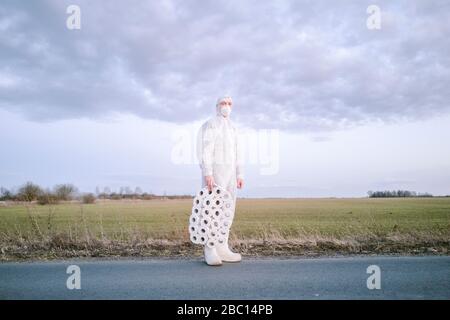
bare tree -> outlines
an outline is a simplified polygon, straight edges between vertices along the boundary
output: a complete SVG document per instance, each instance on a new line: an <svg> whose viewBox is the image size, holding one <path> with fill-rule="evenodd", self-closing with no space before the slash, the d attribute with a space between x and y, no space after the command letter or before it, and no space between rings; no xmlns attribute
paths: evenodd
<svg viewBox="0 0 450 320"><path fill-rule="evenodd" d="M59 200L66 200L64 201L72 200L74 195L77 191L77 189L74 185L70 184L59 184L61 185L56 185L54 188L54 192L56 196Z"/></svg>
<svg viewBox="0 0 450 320"><path fill-rule="evenodd" d="M36 185L31 182L28 182L20 188L18 192L18 196L20 200L27 201L32 201L37 199L39 195L43 192L40 186Z"/></svg>

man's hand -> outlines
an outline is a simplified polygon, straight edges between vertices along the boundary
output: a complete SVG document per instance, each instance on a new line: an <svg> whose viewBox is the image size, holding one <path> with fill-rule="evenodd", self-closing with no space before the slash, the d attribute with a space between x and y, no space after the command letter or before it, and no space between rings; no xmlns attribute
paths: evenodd
<svg viewBox="0 0 450 320"><path fill-rule="evenodd" d="M210 176L205 176L206 185L207 185L209 191L212 191L212 189L215 183L213 176L212 175Z"/></svg>
<svg viewBox="0 0 450 320"><path fill-rule="evenodd" d="M244 180L240 178L237 178L237 187L238 189L242 189L244 184Z"/></svg>

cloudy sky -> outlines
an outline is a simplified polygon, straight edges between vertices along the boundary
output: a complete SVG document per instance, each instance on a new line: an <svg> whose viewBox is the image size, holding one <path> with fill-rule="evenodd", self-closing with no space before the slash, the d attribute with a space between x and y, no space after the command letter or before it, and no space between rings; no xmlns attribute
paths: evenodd
<svg viewBox="0 0 450 320"><path fill-rule="evenodd" d="M2 142L0 162L0 185L13 189L30 180L47 187L66 182L75 183L83 192L101 188L139 187L145 191L157 193L194 193L199 184L200 172L194 156L196 132L202 122L214 114L214 103L218 96L229 93L234 99L233 119L241 128L247 148L246 187L240 196L277 196L324 197L365 196L368 190L404 189L450 195L450 40L450 3L446 1L283 1L185 1L43 1L4 1L0 2L0 123ZM67 7L74 4L81 9L81 29L67 29ZM381 29L369 29L367 7L373 3L381 9ZM182 159L175 155L181 146L183 150Z"/></svg>

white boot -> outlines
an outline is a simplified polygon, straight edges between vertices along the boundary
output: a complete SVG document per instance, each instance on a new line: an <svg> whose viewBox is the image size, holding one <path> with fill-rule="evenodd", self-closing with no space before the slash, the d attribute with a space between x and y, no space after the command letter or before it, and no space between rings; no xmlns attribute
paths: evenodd
<svg viewBox="0 0 450 320"><path fill-rule="evenodd" d="M227 262L238 262L242 260L241 254L232 252L229 248L228 243L228 239L221 244L219 243L216 244L216 250L218 254L222 261Z"/></svg>
<svg viewBox="0 0 450 320"><path fill-rule="evenodd" d="M206 244L204 247L205 262L209 265L212 266L218 266L222 265L222 263L221 259L218 254L216 250L216 248L209 248Z"/></svg>

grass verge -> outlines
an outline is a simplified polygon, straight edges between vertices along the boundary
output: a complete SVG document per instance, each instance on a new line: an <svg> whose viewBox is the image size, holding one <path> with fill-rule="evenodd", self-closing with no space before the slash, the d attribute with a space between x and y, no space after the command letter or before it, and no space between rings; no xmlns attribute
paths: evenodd
<svg viewBox="0 0 450 320"><path fill-rule="evenodd" d="M231 247L247 256L307 256L359 254L447 254L450 243L450 198L396 199L356 199L239 199L236 217L232 227ZM190 213L191 200L150 200L146 201L104 201L93 204L70 203L48 206L11 204L0 208L0 261L94 257L197 257L202 255L201 247L191 244L188 237L187 224Z"/></svg>

